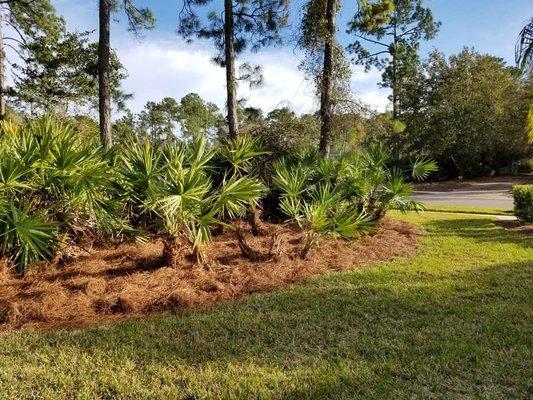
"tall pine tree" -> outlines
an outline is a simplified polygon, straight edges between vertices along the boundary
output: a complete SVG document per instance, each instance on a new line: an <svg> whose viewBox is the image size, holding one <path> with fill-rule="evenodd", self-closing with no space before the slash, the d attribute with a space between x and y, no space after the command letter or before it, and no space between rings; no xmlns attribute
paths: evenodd
<svg viewBox="0 0 533 400"><path fill-rule="evenodd" d="M424 7L424 0L393 0L394 5L389 20L384 23L377 23L373 17L375 5L367 4L362 6L350 23L349 32L357 38L348 48L355 56L356 63L363 65L368 69L373 66L383 70L383 77L382 86L392 89L393 118L397 119L401 116L402 91L403 83L408 76L414 74L419 62L418 50L420 41L432 39L438 31L440 23L435 21L429 8Z"/></svg>
<svg viewBox="0 0 533 400"><path fill-rule="evenodd" d="M99 0L99 31L98 54L99 97L99 109L100 135L104 146L109 147L113 144L111 121L111 70L110 25L110 17L112 13L123 11L127 18L128 24L128 28L135 36L139 37L143 29L152 29L155 25L155 19L152 13L148 8L137 8L132 0Z"/></svg>
<svg viewBox="0 0 533 400"><path fill-rule="evenodd" d="M214 59L217 64L225 68L226 72L227 104L227 120L230 140L236 138L239 131L237 103L237 92L236 59L237 55L248 49L255 51L264 46L281 43L281 30L287 24L288 14L288 0L224 0L223 9L216 5L216 0L184 0L184 4L180 14L179 33L188 40L196 38L212 40L218 52ZM207 21L204 23L198 9L209 4L213 5L212 10L206 16ZM247 78L251 75L247 73Z"/></svg>
<svg viewBox="0 0 533 400"><path fill-rule="evenodd" d="M49 0L36 0L32 1L24 0L0 0L0 119L4 119L6 114L6 96L7 92L6 87L6 49L9 48L14 52L14 57L19 59L10 61L11 64L18 62L18 64L24 64L27 60L31 52L28 51L28 43L40 38L49 42L57 41L65 30L65 24L62 18L58 17L53 6Z"/></svg>

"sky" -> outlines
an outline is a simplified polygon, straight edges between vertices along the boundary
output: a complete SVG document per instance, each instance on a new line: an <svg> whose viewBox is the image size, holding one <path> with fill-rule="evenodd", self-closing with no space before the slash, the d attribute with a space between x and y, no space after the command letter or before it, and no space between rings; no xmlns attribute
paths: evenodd
<svg viewBox="0 0 533 400"><path fill-rule="evenodd" d="M113 22L111 37L112 45L130 75L123 84L124 90L135 95L127 106L134 112L139 112L147 101L158 101L165 97L173 97L178 99L191 92L197 93L205 100L213 102L222 108L225 103L225 71L211 62L214 50L210 42L196 42L188 44L176 34L181 0L137 0L137 5L150 7L156 16L157 24L154 30L146 32L142 40L135 39L127 30L123 15L117 14L117 21ZM425 0L426 5L432 9L435 19L443 24L435 39L421 44L422 57L435 48L449 55L460 51L465 46L503 58L510 65L514 65L514 47L517 35L523 25L533 14L533 0ZM289 106L299 113L314 112L318 107L312 88L298 69L300 59L292 43L283 47L266 48L254 54L245 53L237 60L262 65L265 83L261 88L250 90L243 85L239 87L238 97L247 99L247 105L260 108L266 112L281 106ZM353 66L352 86L353 95L373 108L381 111L389 108L388 91L377 86L382 76L376 69L366 72L358 66ZM52 0L59 14L65 15L68 29L83 31L97 29L98 22L97 0ZM345 6L339 18L339 40L346 45L351 39L345 32L346 23L356 11L356 0L342 0ZM297 28L299 14L303 0L292 0L290 24L292 29ZM223 0L212 0L213 4L221 5Z"/></svg>

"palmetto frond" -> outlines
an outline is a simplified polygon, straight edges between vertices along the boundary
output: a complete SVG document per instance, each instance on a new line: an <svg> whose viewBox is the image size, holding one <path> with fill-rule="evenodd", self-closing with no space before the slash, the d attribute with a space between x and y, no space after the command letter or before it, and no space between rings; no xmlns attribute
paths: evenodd
<svg viewBox="0 0 533 400"><path fill-rule="evenodd" d="M223 214L233 218L244 215L248 206L251 205L255 205L265 190L264 186L260 181L250 178L236 178L234 177L224 181L218 193L214 193L215 199L213 207L217 214Z"/></svg>
<svg viewBox="0 0 533 400"><path fill-rule="evenodd" d="M515 56L516 64L527 73L533 71L533 18L531 18L525 25L519 34L515 49Z"/></svg>
<svg viewBox="0 0 533 400"><path fill-rule="evenodd" d="M223 140L221 147L217 150L217 155L220 161L228 165L227 172L233 175L242 176L251 173L253 165L253 160L262 155L268 154L268 152L262 150L258 139L245 135L241 135L233 140Z"/></svg>
<svg viewBox="0 0 533 400"><path fill-rule="evenodd" d="M28 264L33 262L51 257L56 247L57 242L56 240L57 224L50 222L44 220L42 214L30 214L30 204L23 208L17 208L12 202L0 215L0 250L4 255L8 255L16 265L19 272L24 272Z"/></svg>
<svg viewBox="0 0 533 400"><path fill-rule="evenodd" d="M359 212L350 205L344 205L336 210L333 219L333 230L335 234L345 239L352 239L356 237L365 235L374 232L376 225L375 219L363 212Z"/></svg>
<svg viewBox="0 0 533 400"><path fill-rule="evenodd" d="M301 195L306 188L310 174L310 170L299 164L293 167L292 168L286 160L281 160L274 164L274 173L272 177L273 185L282 192L282 196L287 197L297 197Z"/></svg>
<svg viewBox="0 0 533 400"><path fill-rule="evenodd" d="M413 179L418 181L423 180L428 178L431 173L438 170L438 166L433 160L425 158L416 158L412 163L411 168L412 170L411 175Z"/></svg>

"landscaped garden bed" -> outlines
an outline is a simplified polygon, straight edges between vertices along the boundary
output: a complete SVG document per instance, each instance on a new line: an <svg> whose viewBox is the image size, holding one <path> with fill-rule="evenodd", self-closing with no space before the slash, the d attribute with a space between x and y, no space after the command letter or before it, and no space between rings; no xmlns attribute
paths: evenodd
<svg viewBox="0 0 533 400"><path fill-rule="evenodd" d="M30 326L46 328L63 327L75 327L96 323L105 319L116 319L204 306L226 300L238 298L251 293L271 291L327 271L357 268L369 263L411 254L416 247L418 228L410 224L385 218L380 224L376 233L359 241L352 242L340 239L321 238L319 243L305 260L299 257L304 239L303 231L294 225L264 224L265 234L256 237L246 234L246 243L259 254L268 254L275 240L279 254L269 259L253 262L243 257L235 239L235 232L229 231L216 237L206 253L207 264L198 264L187 254L180 255L176 267L165 267L162 261L163 244L159 241L148 241L144 243L129 243L114 247L96 248L61 266L37 265L22 277L3 267L0 286L0 328Z"/></svg>

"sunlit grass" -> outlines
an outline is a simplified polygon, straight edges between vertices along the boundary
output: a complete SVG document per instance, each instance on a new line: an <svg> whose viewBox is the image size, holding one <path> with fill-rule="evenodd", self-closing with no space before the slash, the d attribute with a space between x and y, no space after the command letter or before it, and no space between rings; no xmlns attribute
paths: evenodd
<svg viewBox="0 0 533 400"><path fill-rule="evenodd" d="M446 206L434 204L426 204L425 207L427 211L443 212L450 213L459 213L478 214L501 215L513 215L513 210L509 209L501 208L475 207L455 206Z"/></svg>
<svg viewBox="0 0 533 400"><path fill-rule="evenodd" d="M290 398L299 399L438 398L525 399L531 396L533 292L533 239L506 232L482 216L427 212L419 215L395 216L420 224L425 231L418 254L412 258L383 263L361 270L326 274L311 281L276 293L251 296L241 301L225 303L209 310L192 310L181 313L104 325L80 331L44 332L21 331L0 333L0 399L95 399L182 399L187 398L210 399Z"/></svg>

